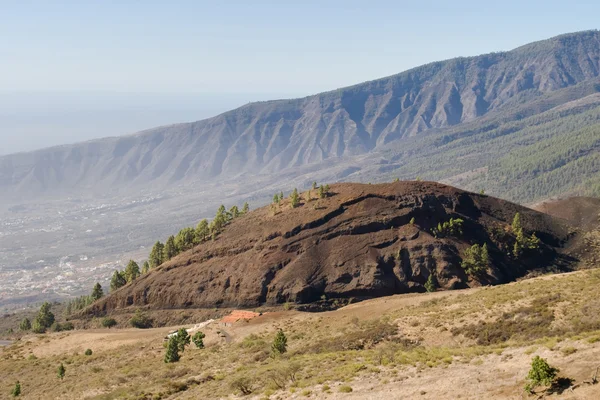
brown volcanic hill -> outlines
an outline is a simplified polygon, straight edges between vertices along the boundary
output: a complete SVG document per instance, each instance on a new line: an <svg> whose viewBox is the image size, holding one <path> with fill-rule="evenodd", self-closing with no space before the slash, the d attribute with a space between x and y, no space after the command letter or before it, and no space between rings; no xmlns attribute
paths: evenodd
<svg viewBox="0 0 600 400"><path fill-rule="evenodd" d="M532 271L549 268L571 270L577 260L558 251L573 236L570 226L564 221L510 202L436 183L411 181L385 184L334 184L328 198L306 202L307 193L302 194L303 203L293 210L288 199L283 201L279 211L275 216L271 207L264 207L233 220L215 240L206 242L180 255L93 305L89 311L97 315L128 306L160 308L211 307L219 306L246 307L287 302L307 303L319 300L324 295L328 298L366 298L401 293L425 291L424 286L430 274L434 274L441 289L449 289L509 282ZM462 252L473 243L488 243L491 264L487 273L475 279L466 275L461 265ZM518 260L509 255L515 240L509 227L516 212L521 214L522 224L527 233L535 232L541 241L539 250L531 250ZM464 219L463 234L458 237L435 238L431 229L451 218Z"/></svg>
<svg viewBox="0 0 600 400"><path fill-rule="evenodd" d="M555 217L565 219L571 224L585 230L596 229L600 227L600 198L586 197L571 197L571 198L546 201L535 205L534 209L541 212L551 215Z"/></svg>
<svg viewBox="0 0 600 400"><path fill-rule="evenodd" d="M581 268L589 268L597 266L600 261L600 198L584 197L573 197L569 198L548 201L535 205L535 209L558 218L562 218L570 224L577 227L580 233L570 244L570 253L582 261Z"/></svg>

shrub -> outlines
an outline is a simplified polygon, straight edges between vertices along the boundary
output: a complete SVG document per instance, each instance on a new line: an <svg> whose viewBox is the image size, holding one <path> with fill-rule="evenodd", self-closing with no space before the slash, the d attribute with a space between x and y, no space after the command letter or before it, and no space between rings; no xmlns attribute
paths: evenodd
<svg viewBox="0 0 600 400"><path fill-rule="evenodd" d="M61 331L69 331L74 330L74 326L73 323L69 322L66 322L60 325Z"/></svg>
<svg viewBox="0 0 600 400"><path fill-rule="evenodd" d="M415 218L413 217L411 218L409 223L411 224L409 225L414 225L415 223Z"/></svg>
<svg viewBox="0 0 600 400"><path fill-rule="evenodd" d="M62 362L57 369L57 374L60 379L63 380L65 375L66 370Z"/></svg>
<svg viewBox="0 0 600 400"><path fill-rule="evenodd" d="M548 307L561 299L557 296L546 296L535 299L530 306L524 306L508 312L504 313L495 320L490 322L485 322L473 324L453 329L452 332L455 335L461 333L468 337L476 340L478 345L488 345L502 343L512 339L513 340L528 342L544 337L556 335L562 332L553 326L554 316L553 311Z"/></svg>
<svg viewBox="0 0 600 400"><path fill-rule="evenodd" d="M240 377L231 382L231 388L238 391L243 395L248 395L252 393L252 384L251 380L247 377Z"/></svg>
<svg viewBox="0 0 600 400"><path fill-rule="evenodd" d="M437 228L434 228L433 232L436 237L455 236L461 236L463 232L462 230L463 220L459 218L456 219L452 218L450 220L443 223L438 223Z"/></svg>
<svg viewBox="0 0 600 400"><path fill-rule="evenodd" d="M531 368L527 376L527 380L530 381L525 385L525 390L532 393L535 387L542 385L548 386L552 384L556 377L559 370L549 365L545 359L535 356L532 361Z"/></svg>
<svg viewBox="0 0 600 400"><path fill-rule="evenodd" d="M152 326L152 321L145 313L138 309L139 310L136 310L135 314L129 321L131 325L132 326L136 328L143 329L151 328Z"/></svg>
<svg viewBox="0 0 600 400"><path fill-rule="evenodd" d="M92 350L88 348L89 349L86 349L84 354L87 356L91 356L93 353L93 351Z"/></svg>
<svg viewBox="0 0 600 400"><path fill-rule="evenodd" d="M53 332L57 332L61 331L61 326L56 320L50 327L50 331Z"/></svg>
<svg viewBox="0 0 600 400"><path fill-rule="evenodd" d="M21 385L19 381L17 381L11 393L12 396L15 397L16 397L20 396L21 392Z"/></svg>
<svg viewBox="0 0 600 400"><path fill-rule="evenodd" d="M347 385L341 385L338 390L342 393L349 393L353 391L352 387L351 387Z"/></svg>
<svg viewBox="0 0 600 400"><path fill-rule="evenodd" d="M205 338L205 334L203 332L199 331L193 335L192 340L196 347L200 349L204 348L203 338L204 339Z"/></svg>
<svg viewBox="0 0 600 400"><path fill-rule="evenodd" d="M278 363L272 368L267 371L267 378L270 379L275 386L280 389L285 389L288 382L296 383L296 375L301 368L300 365L295 363L285 364Z"/></svg>
<svg viewBox="0 0 600 400"><path fill-rule="evenodd" d="M101 322L102 326L110 329L110 328L115 326L117 325L117 321L115 319L107 317L104 317Z"/></svg>

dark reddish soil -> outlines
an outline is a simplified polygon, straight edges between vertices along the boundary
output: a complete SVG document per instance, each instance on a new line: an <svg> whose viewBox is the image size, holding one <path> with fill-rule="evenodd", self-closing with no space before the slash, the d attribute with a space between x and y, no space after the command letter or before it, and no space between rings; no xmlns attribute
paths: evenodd
<svg viewBox="0 0 600 400"><path fill-rule="evenodd" d="M580 268L594 268L598 266L600 262L600 199L587 197L574 197L565 199L549 201L541 203L535 206L535 209L553 216L564 220L573 226L577 230L577 234L569 243L568 253L581 261L579 265Z"/></svg>
<svg viewBox="0 0 600 400"><path fill-rule="evenodd" d="M572 197L570 198L544 202L537 204L533 209L567 221L574 226L586 230L597 229L600 225L600 198L584 197Z"/></svg>
<svg viewBox="0 0 600 400"><path fill-rule="evenodd" d="M96 315L131 306L158 309L209 307L253 307L287 302L306 303L318 301L324 296L329 299L362 299L401 293L425 291L424 284L433 273L441 290L510 282L533 271L548 269L564 271L574 269L578 260L563 251L577 235L568 222L500 199L468 192L437 183L412 181L376 185L360 184L334 184L329 198L316 200L317 192L313 191L311 201L306 202L306 192L302 194L303 204L292 210L288 199L284 200L277 215L269 205L233 220L217 238L180 255L93 305L88 311ZM491 261L487 273L475 278L467 276L461 265L462 254L469 245L488 243ZM515 239L509 227L516 212L521 214L522 224L528 234L535 232L541 241L539 250L530 250L517 260L510 253ZM436 238L431 233L434 226L451 218L464 219L463 234L457 237Z"/></svg>

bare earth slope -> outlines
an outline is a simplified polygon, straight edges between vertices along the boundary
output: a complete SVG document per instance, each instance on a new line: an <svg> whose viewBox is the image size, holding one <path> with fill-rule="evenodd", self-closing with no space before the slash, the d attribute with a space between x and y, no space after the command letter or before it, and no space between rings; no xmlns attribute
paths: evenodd
<svg viewBox="0 0 600 400"><path fill-rule="evenodd" d="M216 321L203 327L205 349L188 346L177 364L164 364L163 337L177 326L144 330L128 329L98 329L25 336L0 352L0 392L7 398L17 379L22 383L22 399L219 399L447 399L558 399L567 400L598 399L599 385L588 384L599 366L600 348L600 322L597 293L600 277L598 269L541 277L493 287L421 294L398 295L369 300L324 313L306 313L295 311L268 312L251 320L227 324ZM559 369L561 379L554 388L538 387L534 396L523 390L532 358L537 354ZM270 347L276 330L282 328L288 339L288 352L281 357L270 357ZM481 341L463 333L471 324L488 328L489 333ZM61 382L54 372L61 362L66 366L66 377ZM239 391L239 382L245 382L251 394L244 396ZM89 348L93 350L91 357L82 354ZM199 320L184 326L190 329Z"/></svg>
<svg viewBox="0 0 600 400"><path fill-rule="evenodd" d="M440 288L449 289L509 282L530 272L551 266L564 270L573 268L575 260L556 251L570 239L571 229L566 222L500 199L471 193L437 183L413 181L384 184L337 184L332 186L330 196L325 199L316 199L316 190L311 193L311 201L306 201L309 193L302 193L303 203L293 209L287 199L278 207L265 207L233 220L214 241L208 241L180 255L95 304L91 312L100 313L129 306L149 306L153 308L172 308L230 306L253 306L286 302L309 303L323 298L364 298L411 292L422 292L429 276L433 274ZM461 265L464 249L476 243L489 245L490 265L486 273L476 277L468 277ZM534 232L541 240L539 249L527 252L517 259L510 254L515 240L509 225L518 211L527 234ZM464 219L462 234L434 237L432 229L452 218Z"/></svg>

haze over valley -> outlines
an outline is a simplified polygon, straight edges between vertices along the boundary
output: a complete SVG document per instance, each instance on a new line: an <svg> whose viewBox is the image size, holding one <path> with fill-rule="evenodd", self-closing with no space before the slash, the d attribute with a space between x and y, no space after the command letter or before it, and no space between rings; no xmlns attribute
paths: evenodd
<svg viewBox="0 0 600 400"><path fill-rule="evenodd" d="M95 281L107 282L111 269L132 257L142 260L154 241L213 214L219 204L233 205L248 201L255 207L266 203L274 192L308 187L313 181L326 182L347 181L374 182L416 178L439 181L526 204L569 195L590 195L599 194L600 144L600 35L596 30L565 35L527 45L509 52L449 60L419 67L393 76L305 98L252 103L205 120L156 128L134 134L10 155L0 156L0 179L2 215L0 272L6 285L0 288L1 304L83 292Z"/></svg>

